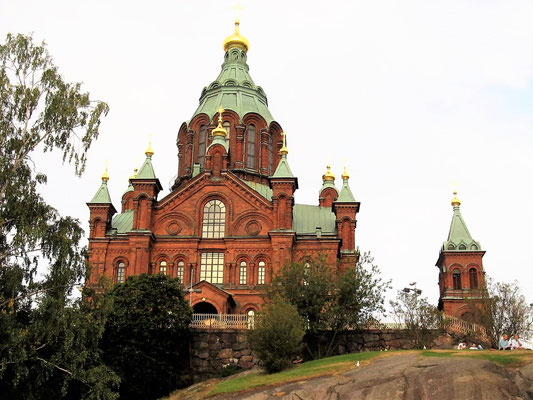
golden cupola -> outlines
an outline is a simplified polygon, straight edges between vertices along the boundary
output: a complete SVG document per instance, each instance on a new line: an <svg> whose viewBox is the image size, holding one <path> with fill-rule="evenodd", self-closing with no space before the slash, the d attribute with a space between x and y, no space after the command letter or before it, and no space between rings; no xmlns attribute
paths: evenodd
<svg viewBox="0 0 533 400"><path fill-rule="evenodd" d="M223 45L224 51L227 52L229 48L233 47L237 47L247 52L249 48L249 42L245 37L240 34L239 29L240 22L237 18L235 21L235 29L232 35L229 36L224 40Z"/></svg>
<svg viewBox="0 0 533 400"><path fill-rule="evenodd" d="M326 173L322 176L323 182L330 181L330 182L334 182L335 180L335 175L331 172L331 168L328 164Z"/></svg>

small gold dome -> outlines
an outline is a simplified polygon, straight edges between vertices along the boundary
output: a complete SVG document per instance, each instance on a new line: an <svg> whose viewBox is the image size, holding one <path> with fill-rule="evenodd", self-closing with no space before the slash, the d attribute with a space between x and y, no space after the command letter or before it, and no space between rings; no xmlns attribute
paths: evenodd
<svg viewBox="0 0 533 400"><path fill-rule="evenodd" d="M149 157L153 156L154 152L152 148L151 147L151 141L150 139L148 147L145 152L145 155Z"/></svg>
<svg viewBox="0 0 533 400"><path fill-rule="evenodd" d="M322 176L322 178L324 182L328 181L332 181L332 183L335 179L335 175L331 172L331 168L328 164L327 168L327 172Z"/></svg>
<svg viewBox="0 0 533 400"><path fill-rule="evenodd" d="M226 137L227 133L226 129L222 126L222 123L223 119L222 114L225 110L221 107L220 106L217 110L219 114L218 121L218 126L212 130L212 135L213 137L218 136Z"/></svg>
<svg viewBox="0 0 533 400"><path fill-rule="evenodd" d="M454 198L452 199L451 204L453 207L457 207L461 205L461 201L457 198L457 191L454 191L453 194L454 194Z"/></svg>
<svg viewBox="0 0 533 400"><path fill-rule="evenodd" d="M138 170L137 168L134 168L134 171L132 177L131 175L129 179L133 179L136 178L136 177Z"/></svg>
<svg viewBox="0 0 533 400"><path fill-rule="evenodd" d="M223 47L225 52L231 47L237 47L247 52L249 48L249 44L248 40L239 33L239 24L240 24L239 20L235 20L235 29L234 33L226 38L223 43Z"/></svg>
<svg viewBox="0 0 533 400"><path fill-rule="evenodd" d="M285 132L281 132L281 134L283 138L283 145L279 152L280 155L285 156L288 154L288 148L286 146L286 137L285 139L286 134Z"/></svg>
<svg viewBox="0 0 533 400"><path fill-rule="evenodd" d="M105 171L101 178L102 180L102 182L107 182L109 179L108 171L107 166L105 170Z"/></svg>
<svg viewBox="0 0 533 400"><path fill-rule="evenodd" d="M344 168L344 171L341 177L342 177L343 180L348 180L350 176L349 175L347 172L346 165Z"/></svg>

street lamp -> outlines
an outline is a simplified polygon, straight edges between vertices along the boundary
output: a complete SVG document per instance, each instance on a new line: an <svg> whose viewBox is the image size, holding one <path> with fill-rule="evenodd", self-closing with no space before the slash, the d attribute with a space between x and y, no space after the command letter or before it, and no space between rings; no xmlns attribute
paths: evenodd
<svg viewBox="0 0 533 400"><path fill-rule="evenodd" d="M412 282L408 284L411 286L413 286L413 288L407 288L407 287L403 289L403 292L408 293L412 292L417 295L421 295L422 294L422 290L416 288L416 282Z"/></svg>

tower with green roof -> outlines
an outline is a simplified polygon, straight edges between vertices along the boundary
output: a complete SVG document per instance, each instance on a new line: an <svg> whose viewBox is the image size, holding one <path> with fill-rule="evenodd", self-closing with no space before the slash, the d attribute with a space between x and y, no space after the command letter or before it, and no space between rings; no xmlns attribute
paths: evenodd
<svg viewBox="0 0 533 400"><path fill-rule="evenodd" d="M454 192L454 196L451 202L453 209L453 215L447 239L442 245L436 265L439 269L439 286L440 290L439 307L445 314L472 321L474 314L472 308L476 302L482 298L486 289L485 278L485 272L483 268L482 259L485 253L481 248L480 243L473 239L460 212L461 201L456 197L458 192Z"/></svg>

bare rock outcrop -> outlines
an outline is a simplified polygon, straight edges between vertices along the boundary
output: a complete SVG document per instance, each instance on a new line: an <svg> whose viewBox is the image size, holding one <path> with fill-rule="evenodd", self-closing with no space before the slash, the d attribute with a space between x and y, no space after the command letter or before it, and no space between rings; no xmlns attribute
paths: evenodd
<svg viewBox="0 0 533 400"><path fill-rule="evenodd" d="M219 397L217 399L239 399L262 400L274 399L293 400L358 400L377 399L398 400L402 399L417 400L435 399L442 400L476 400L533 399L533 363L521 368L503 368L489 361L465 357L422 357L417 354L404 354L381 358L364 367L360 367L337 375L287 384L258 391Z"/></svg>

